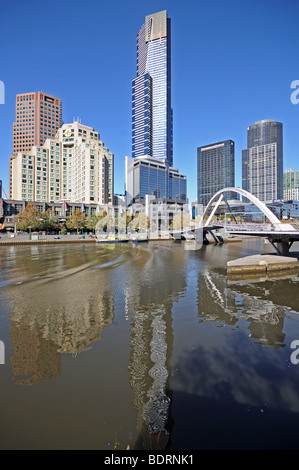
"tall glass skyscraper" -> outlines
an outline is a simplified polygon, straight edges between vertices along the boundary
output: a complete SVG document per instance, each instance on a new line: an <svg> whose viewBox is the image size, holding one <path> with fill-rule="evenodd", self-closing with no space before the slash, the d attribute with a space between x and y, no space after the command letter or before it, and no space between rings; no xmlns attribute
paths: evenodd
<svg viewBox="0 0 299 470"><path fill-rule="evenodd" d="M207 205L216 192L227 187L234 187L235 181L235 150L234 143L231 139L225 141L219 142L206 146L197 148L197 199L199 204ZM238 198L234 192L228 192L224 194L224 199L228 200Z"/></svg>
<svg viewBox="0 0 299 470"><path fill-rule="evenodd" d="M137 76L132 82L132 158L147 156L165 160L170 167L173 163L173 114L171 106L171 21L167 16L166 10L145 17L145 21L137 36Z"/></svg>
<svg viewBox="0 0 299 470"><path fill-rule="evenodd" d="M270 119L257 122L247 128L247 149L242 151L242 187L249 192L264 202L271 202L274 200L283 198L283 124Z"/></svg>

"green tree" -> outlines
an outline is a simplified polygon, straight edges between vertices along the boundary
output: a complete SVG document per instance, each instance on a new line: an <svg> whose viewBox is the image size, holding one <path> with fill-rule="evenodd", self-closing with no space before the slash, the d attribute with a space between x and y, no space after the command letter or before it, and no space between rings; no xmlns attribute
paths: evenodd
<svg viewBox="0 0 299 470"><path fill-rule="evenodd" d="M49 209L48 210L41 213L40 214L40 229L47 232L50 231L57 231L60 227L60 223L59 218L55 216L54 212Z"/></svg>
<svg viewBox="0 0 299 470"><path fill-rule="evenodd" d="M73 214L67 217L67 220L65 225L68 230L72 231L76 230L78 232L77 233L85 228L86 224L85 214L83 213L81 209L76 209Z"/></svg>
<svg viewBox="0 0 299 470"><path fill-rule="evenodd" d="M85 224L86 229L90 230L91 231L95 231L98 223L102 220L107 216L107 212L106 211L102 211L97 215L90 215L86 221L86 226Z"/></svg>
<svg viewBox="0 0 299 470"><path fill-rule="evenodd" d="M40 230L41 224L41 214L38 210L37 207L34 206L30 203L28 203L25 208L22 208L18 215L16 217L16 226L17 230L26 231L33 231Z"/></svg>

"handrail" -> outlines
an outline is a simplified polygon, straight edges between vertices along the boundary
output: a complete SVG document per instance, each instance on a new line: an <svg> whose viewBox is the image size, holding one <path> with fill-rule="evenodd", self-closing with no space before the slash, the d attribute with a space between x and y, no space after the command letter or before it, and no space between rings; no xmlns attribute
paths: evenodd
<svg viewBox="0 0 299 470"><path fill-rule="evenodd" d="M254 223L236 224L230 223L225 225L225 232L238 231L254 231L259 232L257 231L272 232L292 232L296 231L299 232L299 224L294 223L288 224L290 223L281 223L277 224L275 223L268 224Z"/></svg>

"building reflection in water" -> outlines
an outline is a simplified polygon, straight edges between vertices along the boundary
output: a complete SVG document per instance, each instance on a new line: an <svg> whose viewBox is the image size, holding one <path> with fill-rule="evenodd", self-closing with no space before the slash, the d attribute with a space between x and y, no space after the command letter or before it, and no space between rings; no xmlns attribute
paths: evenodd
<svg viewBox="0 0 299 470"><path fill-rule="evenodd" d="M31 325L14 323L14 321L11 326L11 334L12 346L14 350L14 354L11 360L13 374L17 377L16 383L20 385L33 385L37 383L41 383L48 379L54 379L60 376L60 355L54 342L43 338L40 330Z"/></svg>
<svg viewBox="0 0 299 470"><path fill-rule="evenodd" d="M263 413L265 408L282 412L291 411L297 413L299 409L298 384L298 372L290 363L290 339L292 332L291 328L296 331L298 308L294 309L295 279L281 280L277 282L247 283L228 286L226 274L204 267L196 272L197 308L199 328L193 332L188 330L190 341L190 350L184 348L175 359L174 367L179 369L171 383L173 390L196 404L203 411L205 402L212 415L217 408L221 416L225 416L225 427L230 419L242 412L252 412ZM202 425L203 435L205 423L209 426L208 412ZM190 422L194 419L191 415Z"/></svg>
<svg viewBox="0 0 299 470"><path fill-rule="evenodd" d="M269 290L262 286L248 283L233 285L227 283L227 277L216 272L206 271L198 275L198 315L201 322L206 321L212 321L221 322L228 325L236 325L239 320L246 320L248 324L249 336L258 343L264 345L274 348L279 348L285 346L284 320L286 315L287 305L292 303L292 299L285 297L286 303L282 303L283 299L282 294L284 289L280 289L279 293L280 301L280 305L275 303L273 297L275 289L273 283L269 285Z"/></svg>
<svg viewBox="0 0 299 470"><path fill-rule="evenodd" d="M29 277L26 281L17 286L9 286L6 290L6 297L11 304L11 340L14 353L11 360L13 373L17 378L16 383L30 385L58 377L60 373L61 354L72 354L74 358L79 353L88 349L91 345L99 340L105 326L112 323L114 318L114 300L109 287L109 279L100 271L84 269L72 260L72 266L63 266L67 268L62 271L57 268L59 275L53 275L53 278L38 279ZM60 259L58 265L64 265L65 261Z"/></svg>
<svg viewBox="0 0 299 470"><path fill-rule="evenodd" d="M180 250L174 251L171 257L161 250L157 253L153 252L150 258L144 256L144 264L141 268L144 275L142 283L138 275L138 271L131 271L126 294L126 314L131 320L130 365L130 383L134 393L133 404L137 411L137 429L139 433L139 438L135 445L135 449L165 449L170 439L171 419L171 398L168 385L171 367L170 363L173 345L172 310L173 303L186 291L186 278L184 270L184 251ZM155 278L151 275L147 278L146 273L155 273L158 268L159 275ZM169 272L177 273L175 276L169 276Z"/></svg>
<svg viewBox="0 0 299 470"><path fill-rule="evenodd" d="M79 353L88 349L99 340L107 325L113 323L116 312L125 313L123 320L130 339L129 365L126 358L121 361L121 367L129 369L129 379L133 397L132 404L136 411L138 438L132 447L136 449L166 449L175 433L172 417L175 410L171 400L180 389L188 401L189 396L217 397L231 395L237 403L258 403L264 388L272 401L285 406L284 396L279 400L264 377L269 373L271 362L286 344L284 324L288 307L292 308L299 303L294 297L294 289L289 280L279 282L279 294L276 283L228 284L226 275L201 258L202 254L165 242L118 250L98 249L96 260L94 250L77 257L70 251L42 255L38 250L17 260L10 271L13 280L22 283L4 286L5 298L9 303L11 336L13 352L12 369L18 384L31 385L59 377L61 370L61 354L70 354L75 357ZM174 361L179 361L181 372L172 374ZM281 376L280 365L272 366L273 375ZM174 351L174 336L179 337L182 330L182 336L187 339L186 344L178 338ZM216 329L217 324L233 326L225 330ZM109 343L108 348L114 348L119 353L118 343ZM180 318L176 317L175 304L179 304ZM241 324L239 334L234 330ZM183 311L187 305L191 311ZM267 347L255 347L256 343ZM112 262L117 268L111 270ZM289 388L293 394L293 383ZM38 277L38 264L41 273ZM109 370L107 374L116 373Z"/></svg>

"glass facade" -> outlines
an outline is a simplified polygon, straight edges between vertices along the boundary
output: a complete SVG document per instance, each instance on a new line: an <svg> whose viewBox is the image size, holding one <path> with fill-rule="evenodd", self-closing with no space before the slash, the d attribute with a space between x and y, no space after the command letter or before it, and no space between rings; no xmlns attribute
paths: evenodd
<svg viewBox="0 0 299 470"><path fill-rule="evenodd" d="M167 171L162 170L158 170L158 192L159 190L158 197L161 198L166 198L166 194L167 194L166 190L167 184Z"/></svg>
<svg viewBox="0 0 299 470"><path fill-rule="evenodd" d="M299 171L292 171L291 169L287 169L283 176L283 183L284 187L283 192L283 199L286 200L295 200L299 201Z"/></svg>
<svg viewBox="0 0 299 470"><path fill-rule="evenodd" d="M242 188L246 190L264 202L270 202L274 200L283 198L283 128L282 124L273 120L262 120L247 128L247 149L242 151Z"/></svg>
<svg viewBox="0 0 299 470"><path fill-rule="evenodd" d="M149 74L147 73L133 80L132 95L132 157L147 155L152 155L153 150L152 139L152 80Z"/></svg>
<svg viewBox="0 0 299 470"><path fill-rule="evenodd" d="M139 194L141 199L144 199L146 194L148 194L148 189L149 173L149 169L144 167L140 166L140 170L139 168L140 174L140 189Z"/></svg>
<svg viewBox="0 0 299 470"><path fill-rule="evenodd" d="M149 183L150 189L149 193L150 195L154 195L157 199L158 195L158 173L156 169L152 168L151 170L150 168L150 178Z"/></svg>
<svg viewBox="0 0 299 470"><path fill-rule="evenodd" d="M234 187L235 181L235 156L234 143L231 139L226 141L220 142L202 147L198 147L197 152L197 198L199 204L207 205L216 192L227 187ZM237 198L236 194L232 192L225 193L224 198L228 200Z"/></svg>
<svg viewBox="0 0 299 470"><path fill-rule="evenodd" d="M180 178L180 194L181 200L187 201L187 184L185 179Z"/></svg>
<svg viewBox="0 0 299 470"><path fill-rule="evenodd" d="M153 196L157 199L164 199L187 202L187 185L186 176L179 173L174 169L170 169L167 164L161 162L161 164L156 164L152 158L152 161L143 159L141 160L137 160L133 165L133 202L140 202L144 201L147 194Z"/></svg>
<svg viewBox="0 0 299 470"><path fill-rule="evenodd" d="M132 154L134 158L140 156L150 156L161 159L165 159L171 167L173 160L173 115L171 105L171 22L167 15L166 10L146 17L145 22L137 37L137 76L132 83Z"/></svg>

